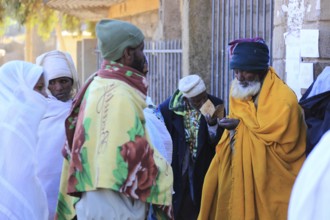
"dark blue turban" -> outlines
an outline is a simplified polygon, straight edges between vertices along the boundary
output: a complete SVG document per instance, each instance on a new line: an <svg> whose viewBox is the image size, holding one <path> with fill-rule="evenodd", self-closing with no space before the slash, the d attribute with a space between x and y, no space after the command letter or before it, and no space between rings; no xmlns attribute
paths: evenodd
<svg viewBox="0 0 330 220"><path fill-rule="evenodd" d="M230 69L238 69L248 71L266 70L269 66L269 50L267 46L262 38L255 38L251 39L242 39L236 40L228 44L232 47L230 47L231 56L230 63Z"/></svg>

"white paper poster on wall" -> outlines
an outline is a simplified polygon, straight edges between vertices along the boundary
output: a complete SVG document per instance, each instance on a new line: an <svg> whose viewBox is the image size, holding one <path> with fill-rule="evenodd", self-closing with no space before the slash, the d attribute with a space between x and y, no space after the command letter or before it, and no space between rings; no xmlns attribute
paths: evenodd
<svg viewBox="0 0 330 220"><path fill-rule="evenodd" d="M285 33L284 35L286 47L286 59L296 59L300 60L300 49L301 51L300 44L300 39L299 37L292 34Z"/></svg>
<svg viewBox="0 0 330 220"><path fill-rule="evenodd" d="M302 96L301 92L301 88L298 81L299 77L299 64L298 66L298 70L296 67L294 71L287 72L286 78L286 82L289 87L294 91L298 99Z"/></svg>
<svg viewBox="0 0 330 220"><path fill-rule="evenodd" d="M314 79L313 78L313 63L301 63L300 65L299 82L301 88L305 88L307 89L312 83Z"/></svg>
<svg viewBox="0 0 330 220"><path fill-rule="evenodd" d="M300 53L301 57L308 57L315 58L319 57L319 47L318 49L319 43L319 30L307 29L304 29L300 30L300 39L301 49Z"/></svg>
<svg viewBox="0 0 330 220"><path fill-rule="evenodd" d="M294 91L297 96L298 100L301 96L301 88L299 84L298 77L299 79L300 65L301 60L300 53L300 41L299 36L294 35L285 33L284 35L286 47L286 60L285 58L286 63L285 64L286 78L285 80L287 85Z"/></svg>

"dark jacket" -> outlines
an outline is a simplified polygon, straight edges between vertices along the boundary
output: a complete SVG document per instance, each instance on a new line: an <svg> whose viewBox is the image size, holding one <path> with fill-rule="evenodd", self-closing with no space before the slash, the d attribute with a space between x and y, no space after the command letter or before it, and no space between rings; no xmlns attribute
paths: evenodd
<svg viewBox="0 0 330 220"><path fill-rule="evenodd" d="M185 140L184 123L183 116L175 114L172 110L169 109L170 97L159 106L162 115L166 126L172 138L173 144L173 152L172 165L174 176L174 188L173 203L174 215L176 219L180 209L181 215L185 215L180 208L183 197L184 190L188 181L183 181L182 171L182 167L185 153L188 147ZM212 160L215 154L215 148L223 132L222 128L218 127L216 137L211 141L208 130L207 123L202 114L200 120L200 125L198 133L198 142L196 159L192 171L193 180L190 181L193 182L195 207L191 207L192 209L197 208L197 210L190 210L199 212L202 188L205 175ZM208 97L212 103L216 106L224 102L220 99L208 94Z"/></svg>
<svg viewBox="0 0 330 220"><path fill-rule="evenodd" d="M307 97L310 92L313 85L312 84L301 99L299 103L302 107L304 111L305 119L308 129L307 127L307 131L306 156L310 153L314 147L318 142L324 133L330 129L330 91L325 92L308 98Z"/></svg>

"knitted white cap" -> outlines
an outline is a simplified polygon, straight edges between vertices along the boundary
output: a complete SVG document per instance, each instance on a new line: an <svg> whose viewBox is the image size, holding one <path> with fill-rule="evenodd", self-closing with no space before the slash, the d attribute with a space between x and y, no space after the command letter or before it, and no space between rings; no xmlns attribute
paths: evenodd
<svg viewBox="0 0 330 220"><path fill-rule="evenodd" d="M200 94L206 90L206 88L204 82L201 78L201 77L195 74L191 75L189 75L183 78L179 81L179 89L183 94L185 97L189 98L194 97Z"/></svg>

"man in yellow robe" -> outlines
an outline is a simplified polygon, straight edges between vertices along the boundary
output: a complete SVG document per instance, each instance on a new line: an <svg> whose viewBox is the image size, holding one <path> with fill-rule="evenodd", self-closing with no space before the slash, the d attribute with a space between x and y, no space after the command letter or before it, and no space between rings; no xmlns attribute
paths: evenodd
<svg viewBox="0 0 330 220"><path fill-rule="evenodd" d="M269 51L267 46L261 38L242 39L231 42L231 53L230 68L234 70L236 77L233 81L230 94L229 116L217 122L226 129L217 146L215 155L204 180L201 209L199 215L199 219L221 219L278 220L287 218L288 203L292 187L296 177L305 159L306 129L301 109L294 93L277 75L274 69L269 66Z"/></svg>

